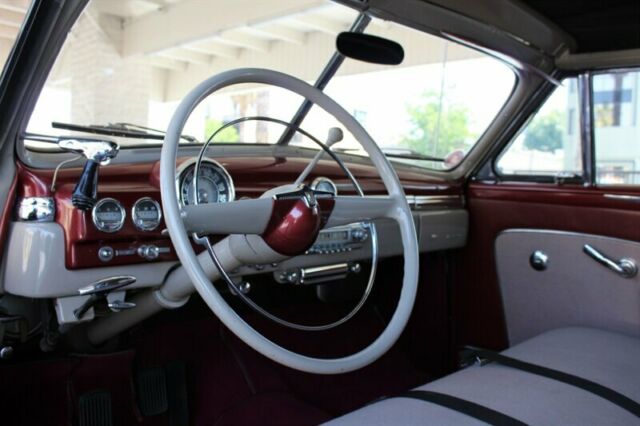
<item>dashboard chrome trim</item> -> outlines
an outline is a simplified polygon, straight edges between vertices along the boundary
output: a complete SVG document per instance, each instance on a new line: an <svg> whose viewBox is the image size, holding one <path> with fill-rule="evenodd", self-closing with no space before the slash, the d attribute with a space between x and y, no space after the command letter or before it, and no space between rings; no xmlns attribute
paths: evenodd
<svg viewBox="0 0 640 426"><path fill-rule="evenodd" d="M446 205L458 202L460 205L464 205L464 200L462 196L458 195L427 195L423 196L419 195L407 195L406 197L408 205L413 209L418 209L429 206L433 206Z"/></svg>
<svg viewBox="0 0 640 426"><path fill-rule="evenodd" d="M20 221L31 222L53 222L55 219L55 200L51 197L25 197L19 200L17 208L17 217Z"/></svg>
<svg viewBox="0 0 640 426"><path fill-rule="evenodd" d="M311 189L317 189L319 184L323 182L329 184L333 189L333 195L336 196L338 195L338 190L337 186L332 180L328 178L323 176L319 176L312 181L311 186L310 184Z"/></svg>
<svg viewBox="0 0 640 426"><path fill-rule="evenodd" d="M182 198L182 183L191 166L195 169L195 165L197 161L197 157L193 157L180 164L176 170L175 178L176 190L179 202L181 206L184 206L184 201ZM222 176L225 180L229 188L229 193L228 202L235 201L235 186L232 177L224 166L212 158L205 157L201 160L203 164L208 164L220 171Z"/></svg>

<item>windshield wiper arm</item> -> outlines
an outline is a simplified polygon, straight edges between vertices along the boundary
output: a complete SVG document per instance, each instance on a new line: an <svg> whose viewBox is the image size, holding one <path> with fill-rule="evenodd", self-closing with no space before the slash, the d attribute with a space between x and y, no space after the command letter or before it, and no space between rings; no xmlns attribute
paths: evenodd
<svg viewBox="0 0 640 426"><path fill-rule="evenodd" d="M390 151L384 148L381 149L385 157L392 158L408 159L417 160L439 162L444 162L445 159L437 157L421 154L411 150L407 150L403 153L398 153ZM335 151L347 153L355 151L362 151L358 148L336 148Z"/></svg>
<svg viewBox="0 0 640 426"><path fill-rule="evenodd" d="M165 131L136 124L124 122L118 122L116 123L110 123L108 126L111 128L123 128L124 130L139 131L144 131L140 133L150 134L148 132L152 132L162 136L164 139ZM195 143L199 142L195 137L188 135L181 135L181 138L189 142Z"/></svg>
<svg viewBox="0 0 640 426"><path fill-rule="evenodd" d="M405 153L407 154L386 152L382 150L386 157L393 158L407 159L427 161L440 162L444 162L446 159L415 153Z"/></svg>
<svg viewBox="0 0 640 426"><path fill-rule="evenodd" d="M142 139L164 140L165 132L159 130L147 128L149 131L138 130L143 128L143 126L132 125L127 123L119 123L104 125L79 125L70 123L52 122L52 127L58 129L85 132L96 134L127 138ZM199 142L193 136L183 135L180 137L190 142ZM150 133L149 130L158 133Z"/></svg>

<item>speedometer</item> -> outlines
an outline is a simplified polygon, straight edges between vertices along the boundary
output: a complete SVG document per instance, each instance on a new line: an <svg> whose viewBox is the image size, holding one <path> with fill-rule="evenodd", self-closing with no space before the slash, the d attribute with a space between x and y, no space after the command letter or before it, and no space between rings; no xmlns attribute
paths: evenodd
<svg viewBox="0 0 640 426"><path fill-rule="evenodd" d="M199 172L197 188L197 200L199 204L216 203L221 203L232 201L235 195L231 178L226 170L219 164L210 159L202 160ZM184 205L191 205L195 204L196 196L196 187L194 179L195 165L195 161L191 160L178 174L179 192L180 202Z"/></svg>

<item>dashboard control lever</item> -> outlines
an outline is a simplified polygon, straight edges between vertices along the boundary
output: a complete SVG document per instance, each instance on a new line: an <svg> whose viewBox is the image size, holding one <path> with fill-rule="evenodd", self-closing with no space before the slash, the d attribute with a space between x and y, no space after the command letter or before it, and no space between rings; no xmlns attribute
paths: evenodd
<svg viewBox="0 0 640 426"><path fill-rule="evenodd" d="M127 286L136 282L136 278L132 276L115 276L100 280L85 287L80 288L77 292L81 295L106 294L122 287Z"/></svg>
<svg viewBox="0 0 640 426"><path fill-rule="evenodd" d="M127 302L123 300L115 300L117 301L110 302L109 301L108 306L112 311L117 312L124 310L131 309L136 307L136 304L132 302Z"/></svg>
<svg viewBox="0 0 640 426"><path fill-rule="evenodd" d="M94 206L97 201L97 195L98 173L100 164L106 164L113 158L115 158L119 150L119 146L114 142L106 140L83 138L63 139L58 141L58 146L64 150L83 155L87 160L72 195L72 204L77 208L83 210L89 210Z"/></svg>
<svg viewBox="0 0 640 426"><path fill-rule="evenodd" d="M80 295L88 295L89 297L81 306L74 310L75 317L79 320L97 303L106 299L108 294L113 291L132 284L136 282L136 278L132 276L116 276L101 280L80 289L78 291ZM132 306L125 307L124 305L118 305L121 307L117 310L132 308L136 306L133 303ZM115 311L111 306L113 302L108 304L111 309ZM125 304L128 302L119 301Z"/></svg>

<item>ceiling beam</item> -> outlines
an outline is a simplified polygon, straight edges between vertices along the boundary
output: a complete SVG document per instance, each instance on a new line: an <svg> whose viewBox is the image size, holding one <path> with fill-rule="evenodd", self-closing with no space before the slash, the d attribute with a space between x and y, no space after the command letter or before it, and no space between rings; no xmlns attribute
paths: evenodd
<svg viewBox="0 0 640 426"><path fill-rule="evenodd" d="M191 63L203 65L209 65L213 58L209 55L179 48L176 49L171 49L160 52L159 51L156 55L175 60Z"/></svg>
<svg viewBox="0 0 640 426"><path fill-rule="evenodd" d="M269 41L258 37L252 36L241 30L236 29L222 32L220 36L215 38L216 41L238 47L261 52L267 52L269 49Z"/></svg>
<svg viewBox="0 0 640 426"><path fill-rule="evenodd" d="M215 42L211 41L202 41L204 42L193 43L182 46L184 49L192 51L220 57L233 59L238 57L240 49L236 47L233 47Z"/></svg>
<svg viewBox="0 0 640 426"><path fill-rule="evenodd" d="M187 63L185 62L159 56L154 55L149 57L149 64L155 67L160 68L171 70L180 71L185 71L187 68Z"/></svg>
<svg viewBox="0 0 640 426"><path fill-rule="evenodd" d="M301 14L291 18L297 22L306 26L316 31L322 32L330 35L334 36L341 32L346 30L349 27L343 23L329 19L323 17Z"/></svg>
<svg viewBox="0 0 640 426"><path fill-rule="evenodd" d="M158 8L162 8L166 6L167 4L165 0L134 0L139 2L148 4L154 6Z"/></svg>
<svg viewBox="0 0 640 426"><path fill-rule="evenodd" d="M12 26L16 28L20 28L25 17L23 13L14 11L4 10L0 9L0 24L6 25L8 26Z"/></svg>
<svg viewBox="0 0 640 426"><path fill-rule="evenodd" d="M3 0L0 4L0 9L24 14L27 10L29 6L30 2L29 0Z"/></svg>
<svg viewBox="0 0 640 426"><path fill-rule="evenodd" d="M193 0L174 4L169 2L161 11L142 16L124 23L123 52L125 56L158 52L179 45L183 45L210 38L232 28L263 23L287 15L303 12L308 9L326 4L324 0L281 0L277 2L246 0L219 0L215 2L202 0ZM253 43L253 47L261 43ZM148 37L151 33L155 37ZM263 45L257 48L264 49Z"/></svg>
<svg viewBox="0 0 640 426"><path fill-rule="evenodd" d="M0 38L5 39L11 40L15 40L20 29L13 26L9 26L2 24L0 24Z"/></svg>
<svg viewBox="0 0 640 426"><path fill-rule="evenodd" d="M306 37L305 32L299 31L276 24L263 24L255 26L244 27L243 30L278 40L300 45L304 44Z"/></svg>

